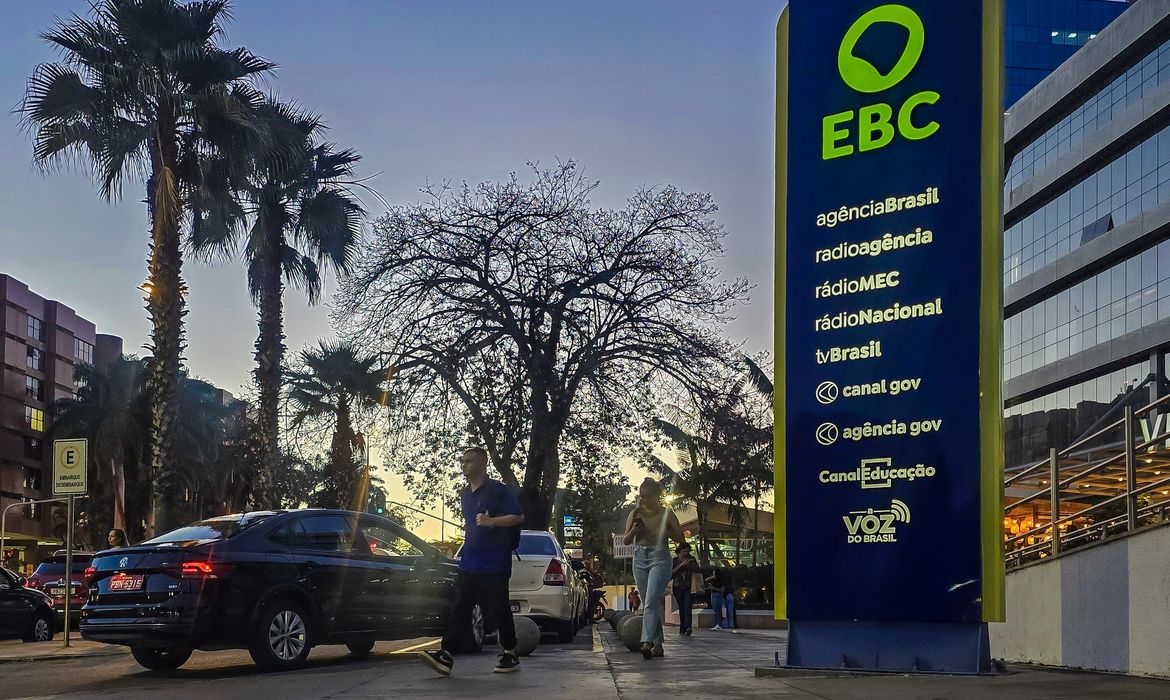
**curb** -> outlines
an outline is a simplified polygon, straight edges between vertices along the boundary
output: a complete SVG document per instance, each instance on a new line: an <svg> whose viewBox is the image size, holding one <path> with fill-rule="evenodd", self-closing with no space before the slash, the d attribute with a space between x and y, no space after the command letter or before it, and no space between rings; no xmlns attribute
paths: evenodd
<svg viewBox="0 0 1170 700"><path fill-rule="evenodd" d="M45 661L53 661L94 658L100 657L124 655L129 653L129 649L116 648L112 649L95 650L79 653L57 653L40 655L0 657L0 665L6 664Z"/></svg>

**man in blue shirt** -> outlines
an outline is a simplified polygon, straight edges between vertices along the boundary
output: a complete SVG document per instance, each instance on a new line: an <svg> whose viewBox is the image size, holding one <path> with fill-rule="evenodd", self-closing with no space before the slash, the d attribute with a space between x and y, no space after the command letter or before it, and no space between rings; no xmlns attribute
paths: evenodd
<svg viewBox="0 0 1170 700"><path fill-rule="evenodd" d="M439 650L419 653L419 659L445 677L451 674L454 661L452 653L459 645L460 636L465 635L476 603L496 620L499 641L504 651L495 669L497 673L519 671L519 661L515 652L516 636L509 598L509 585L513 547L513 532L524 520L515 492L512 488L487 476L488 456L486 450L477 447L465 450L461 459L463 473L469 483L461 495L463 517L465 524L465 539L460 560L456 597L447 630Z"/></svg>

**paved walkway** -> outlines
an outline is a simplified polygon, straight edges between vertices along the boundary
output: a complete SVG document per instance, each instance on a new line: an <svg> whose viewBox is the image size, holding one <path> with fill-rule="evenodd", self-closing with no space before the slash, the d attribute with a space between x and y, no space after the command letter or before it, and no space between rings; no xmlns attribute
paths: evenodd
<svg viewBox="0 0 1170 700"><path fill-rule="evenodd" d="M1164 699L1170 697L1170 681L1067 671L1035 667L1009 667L1007 673L994 677L884 675L840 678L756 678L755 668L773 667L777 652L783 657L786 645L786 631L723 631L697 630L692 637L679 639L676 628L668 628L664 659L645 660L638 654L627 650L607 623L595 628L613 674L618 696L624 700L658 700L664 696L706 699L797 697L842 700L988 698L993 700L1099 698Z"/></svg>
<svg viewBox="0 0 1170 700"><path fill-rule="evenodd" d="M0 641L0 663L28 661L68 659L128 654L128 648L87 641L74 637L67 649L63 645L63 638L59 635L49 642L29 643L18 641Z"/></svg>

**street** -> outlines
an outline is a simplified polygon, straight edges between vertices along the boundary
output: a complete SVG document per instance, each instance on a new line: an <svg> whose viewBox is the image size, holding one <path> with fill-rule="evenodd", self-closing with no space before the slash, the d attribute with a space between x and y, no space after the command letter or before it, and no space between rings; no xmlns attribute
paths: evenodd
<svg viewBox="0 0 1170 700"><path fill-rule="evenodd" d="M351 659L343 646L326 646L315 648L306 667L293 672L264 674L258 671L245 651L196 652L179 671L155 674L140 668L128 654L61 660L17 661L0 664L0 698L84 697L89 698L165 698L169 700L289 698L432 697L472 696L481 697L527 696L587 688L594 697L613 697L614 683L606 670L604 655L593 653L592 637L586 629L570 644L558 644L547 637L536 653L523 659L521 673L503 675L491 673L496 658L490 649L479 655L458 657L454 675L448 679L437 677L414 659L415 649L434 648L436 640L422 639L379 643L369 658Z"/></svg>

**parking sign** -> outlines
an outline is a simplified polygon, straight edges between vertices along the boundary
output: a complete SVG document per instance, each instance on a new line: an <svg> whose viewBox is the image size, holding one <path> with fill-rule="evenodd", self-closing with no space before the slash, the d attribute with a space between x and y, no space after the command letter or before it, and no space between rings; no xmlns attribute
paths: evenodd
<svg viewBox="0 0 1170 700"><path fill-rule="evenodd" d="M87 493L87 453L88 441L84 439L70 439L66 440L55 440L53 444L53 486L52 491L54 496L72 496L83 495Z"/></svg>

